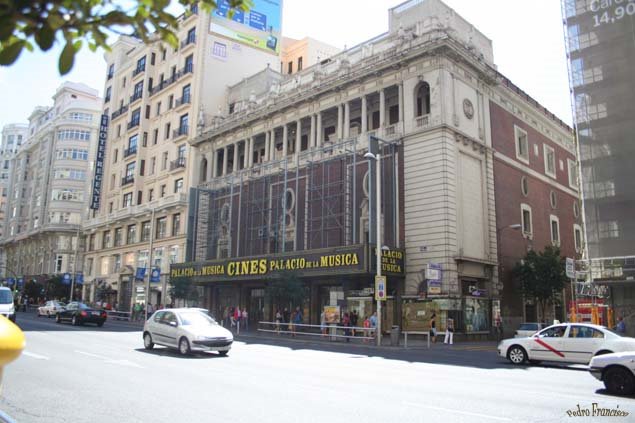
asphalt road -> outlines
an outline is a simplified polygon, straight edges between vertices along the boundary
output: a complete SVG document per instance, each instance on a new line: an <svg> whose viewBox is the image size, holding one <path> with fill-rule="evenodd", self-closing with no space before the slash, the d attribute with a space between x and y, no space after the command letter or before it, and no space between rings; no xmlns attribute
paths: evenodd
<svg viewBox="0 0 635 423"><path fill-rule="evenodd" d="M52 319L38 318L33 314L19 313L18 320L27 337L27 346L21 357L6 368L0 408L19 422L232 422L322 422L539 422L572 421L566 410L591 409L593 402L604 408L619 409L631 414L627 417L612 417L611 421L635 421L635 398L621 398L605 394L602 385L580 366L513 366L498 358L492 344L456 344L451 347L438 344L429 350L422 348L405 349L341 344L331 345L299 340L239 337L227 358L211 353L182 358L176 352L159 347L152 351L144 351L139 327L108 321L104 327L59 325ZM592 418L572 418L576 421L598 421Z"/></svg>

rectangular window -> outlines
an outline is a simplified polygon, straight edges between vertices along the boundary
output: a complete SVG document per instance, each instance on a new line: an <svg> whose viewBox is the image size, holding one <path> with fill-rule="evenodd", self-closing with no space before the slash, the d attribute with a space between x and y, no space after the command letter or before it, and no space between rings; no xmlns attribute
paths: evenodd
<svg viewBox="0 0 635 423"><path fill-rule="evenodd" d="M559 246L560 244L559 222L559 218L551 214L550 219L551 237L551 241L554 246Z"/></svg>
<svg viewBox="0 0 635 423"><path fill-rule="evenodd" d="M123 195L123 206L124 208L131 207L133 204L133 195L132 193L128 193Z"/></svg>
<svg viewBox="0 0 635 423"><path fill-rule="evenodd" d="M158 239L162 239L166 237L167 233L167 219L166 217L156 218L156 225L155 238Z"/></svg>
<svg viewBox="0 0 635 423"><path fill-rule="evenodd" d="M516 151L516 158L528 164L529 162L529 147L528 143L527 132L516 126L514 126L515 141Z"/></svg>
<svg viewBox="0 0 635 423"><path fill-rule="evenodd" d="M139 108L137 108L137 109L133 111L131 117L131 121L129 125L128 129L132 129L131 128L139 125L140 121L140 113L141 109Z"/></svg>
<svg viewBox="0 0 635 423"><path fill-rule="evenodd" d="M521 216L523 236L524 235L528 237L531 237L532 233L532 216L531 207L525 204L521 204Z"/></svg>
<svg viewBox="0 0 635 423"><path fill-rule="evenodd" d="M158 141L158 134L159 130L158 129L154 129L153 134L153 145L156 145Z"/></svg>
<svg viewBox="0 0 635 423"><path fill-rule="evenodd" d="M293 62L291 61L288 62L288 67L287 72L288 74L292 74L293 72Z"/></svg>
<svg viewBox="0 0 635 423"><path fill-rule="evenodd" d="M160 100L157 104L156 109L156 115L159 116L161 112L161 103Z"/></svg>
<svg viewBox="0 0 635 423"><path fill-rule="evenodd" d="M148 119L150 118L151 111L151 107L150 105L146 105L145 110L145 118Z"/></svg>
<svg viewBox="0 0 635 423"><path fill-rule="evenodd" d="M181 193L183 190L183 178L180 178L174 181L174 193Z"/></svg>
<svg viewBox="0 0 635 423"><path fill-rule="evenodd" d="M172 217L172 236L178 236L180 233L180 217L181 217L180 213L178 214L174 214Z"/></svg>
<svg viewBox="0 0 635 423"><path fill-rule="evenodd" d="M298 63L297 68L298 72L302 70L303 66L303 58L301 57L298 58Z"/></svg>
<svg viewBox="0 0 635 423"><path fill-rule="evenodd" d="M140 268L148 268L149 252L148 250L143 250L138 252L137 259L137 267Z"/></svg>
<svg viewBox="0 0 635 423"><path fill-rule="evenodd" d="M141 160L140 163L139 174L140 176L144 176L145 166L145 160Z"/></svg>
<svg viewBox="0 0 635 423"><path fill-rule="evenodd" d="M184 71L184 73L189 73L193 72L193 55L189 55L185 60Z"/></svg>
<svg viewBox="0 0 635 423"><path fill-rule="evenodd" d="M599 237L604 239L613 238L618 238L620 233L619 226L617 221L599 221Z"/></svg>
<svg viewBox="0 0 635 423"><path fill-rule="evenodd" d="M128 178L134 177L135 169L136 162L132 162L126 165L126 171L125 175L127 179Z"/></svg>
<svg viewBox="0 0 635 423"><path fill-rule="evenodd" d="M582 251L582 229L580 225L574 224L574 238L575 248L576 252L581 253Z"/></svg>
<svg viewBox="0 0 635 423"><path fill-rule="evenodd" d="M156 157L152 157L150 163L149 175L153 175L155 173L156 169Z"/></svg>
<svg viewBox="0 0 635 423"><path fill-rule="evenodd" d="M543 146L545 173L545 174L553 178L556 178L556 160L555 153L555 149L545 144Z"/></svg>
<svg viewBox="0 0 635 423"><path fill-rule="evenodd" d="M148 242L150 238L151 230L151 222L149 221L145 221L147 222L142 222L141 235L141 242Z"/></svg>
<svg viewBox="0 0 635 423"><path fill-rule="evenodd" d="M163 152L162 157L161 170L165 170L167 168L168 160L168 152Z"/></svg>
<svg viewBox="0 0 635 423"><path fill-rule="evenodd" d="M155 65L156 57L156 55L153 51L151 54L151 59L150 61L151 65Z"/></svg>
<svg viewBox="0 0 635 423"><path fill-rule="evenodd" d="M212 56L220 58L226 58L227 56L227 47L224 43L214 42L212 52Z"/></svg>
<svg viewBox="0 0 635 423"><path fill-rule="evenodd" d="M179 257L179 245L170 247L169 258L169 263L171 264L178 263Z"/></svg>
<svg viewBox="0 0 635 423"><path fill-rule="evenodd" d="M106 88L105 96L104 101L106 103L108 103L111 99L111 91L112 91L110 86Z"/></svg>
<svg viewBox="0 0 635 423"><path fill-rule="evenodd" d="M121 228L115 228L114 233L114 246L121 246L123 243L123 228L119 227Z"/></svg>
<svg viewBox="0 0 635 423"><path fill-rule="evenodd" d="M568 167L568 174L569 186L572 188L577 189L578 187L577 170L576 162L570 159L567 159Z"/></svg>
<svg viewBox="0 0 635 423"><path fill-rule="evenodd" d="M165 128L165 134L164 139L166 139L166 140L170 138L170 133L171 125L170 123L166 123Z"/></svg>
<svg viewBox="0 0 635 423"><path fill-rule="evenodd" d="M148 192L148 201L150 202L154 200L154 191L153 189L149 189Z"/></svg>
<svg viewBox="0 0 635 423"><path fill-rule="evenodd" d="M102 235L102 248L105 249L110 247L110 231L104 231Z"/></svg>
<svg viewBox="0 0 635 423"><path fill-rule="evenodd" d="M136 242L136 224L131 224L133 225L128 225L127 230L127 244L132 244Z"/></svg>
<svg viewBox="0 0 635 423"><path fill-rule="evenodd" d="M142 146L145 147L147 147L148 135L148 133L147 132L143 132Z"/></svg>
<svg viewBox="0 0 635 423"><path fill-rule="evenodd" d="M166 193L166 184L162 184L160 187L160 198L161 198L165 197Z"/></svg>

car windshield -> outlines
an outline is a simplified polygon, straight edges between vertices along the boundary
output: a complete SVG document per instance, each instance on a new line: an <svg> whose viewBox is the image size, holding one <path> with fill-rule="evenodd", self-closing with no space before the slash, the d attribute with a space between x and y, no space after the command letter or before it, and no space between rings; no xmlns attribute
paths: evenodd
<svg viewBox="0 0 635 423"><path fill-rule="evenodd" d="M77 303L77 308L80 309L84 310L92 308L87 305L83 303Z"/></svg>
<svg viewBox="0 0 635 423"><path fill-rule="evenodd" d="M180 313L179 316L181 320L183 325L218 325L212 318L205 314L199 311L193 311L189 312Z"/></svg>
<svg viewBox="0 0 635 423"><path fill-rule="evenodd" d="M11 291L7 290L0 290L0 304L9 304L13 302L13 299Z"/></svg>

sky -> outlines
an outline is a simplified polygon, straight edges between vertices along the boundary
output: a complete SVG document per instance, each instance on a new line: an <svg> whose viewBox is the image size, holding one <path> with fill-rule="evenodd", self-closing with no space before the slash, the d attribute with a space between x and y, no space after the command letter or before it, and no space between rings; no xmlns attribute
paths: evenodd
<svg viewBox="0 0 635 423"><path fill-rule="evenodd" d="M569 125L572 121L560 0L444 0L444 2L493 41L495 63L502 74ZM23 52L18 61L9 67L0 67L0 127L10 123L25 122L36 105L51 106L53 93L65 81L82 82L98 90L102 95L106 70L102 50L92 53L85 47L76 58L73 70L63 78L58 74L57 61L62 46L58 45L47 53ZM284 0L282 24L284 36L298 39L309 36L340 48L352 47L388 30L388 9L404 2L399 0Z"/></svg>

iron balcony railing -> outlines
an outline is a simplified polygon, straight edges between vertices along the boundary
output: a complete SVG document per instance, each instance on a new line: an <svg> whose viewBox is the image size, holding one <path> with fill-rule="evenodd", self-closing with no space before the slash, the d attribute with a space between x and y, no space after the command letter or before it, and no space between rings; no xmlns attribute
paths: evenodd
<svg viewBox="0 0 635 423"><path fill-rule="evenodd" d="M141 73L145 71L145 64L144 66L138 67L134 70L132 76L134 77Z"/></svg>
<svg viewBox="0 0 635 423"><path fill-rule="evenodd" d="M134 128L138 126L139 126L140 122L139 120L134 120L136 121L132 121L127 124L127 129L129 130Z"/></svg>
<svg viewBox="0 0 635 423"><path fill-rule="evenodd" d="M111 120L113 120L120 116L128 111L128 105L124 105L126 106L123 106L119 109L116 111L112 113Z"/></svg>
<svg viewBox="0 0 635 423"><path fill-rule="evenodd" d="M134 183L134 175L128 175L123 177L121 182L121 186L124 186L129 184Z"/></svg>
<svg viewBox="0 0 635 423"><path fill-rule="evenodd" d="M137 146L132 146L127 149L124 150L124 158L128 157L137 153Z"/></svg>
<svg viewBox="0 0 635 423"><path fill-rule="evenodd" d="M188 133L188 126L181 126L173 131L173 138L176 138L182 136L186 136Z"/></svg>
<svg viewBox="0 0 635 423"><path fill-rule="evenodd" d="M135 92L130 98L130 102L128 103L132 103L137 100L142 98L143 94L143 92L141 91L139 92Z"/></svg>
<svg viewBox="0 0 635 423"><path fill-rule="evenodd" d="M190 35L192 36L189 36L184 40L181 42L181 49L185 48L186 47L191 44L194 44L196 41L196 36L194 35Z"/></svg>
<svg viewBox="0 0 635 423"><path fill-rule="evenodd" d="M178 107L185 104L191 104L191 97L190 95L186 95L180 98L175 101L175 107Z"/></svg>
<svg viewBox="0 0 635 423"><path fill-rule="evenodd" d="M170 163L170 171L180 168L185 168L186 166L186 158L184 157L180 157Z"/></svg>

